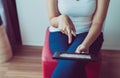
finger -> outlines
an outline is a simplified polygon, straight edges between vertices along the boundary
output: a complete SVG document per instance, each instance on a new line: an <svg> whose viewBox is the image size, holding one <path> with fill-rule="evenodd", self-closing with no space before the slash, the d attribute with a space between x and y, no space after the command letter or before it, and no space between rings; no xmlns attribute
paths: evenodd
<svg viewBox="0 0 120 78"><path fill-rule="evenodd" d="M72 36L71 31L68 27L67 29L68 41L69 45L72 41Z"/></svg>
<svg viewBox="0 0 120 78"><path fill-rule="evenodd" d="M83 54L85 53L87 53L83 51L79 52Z"/></svg>
<svg viewBox="0 0 120 78"><path fill-rule="evenodd" d="M64 33L63 29L59 26L59 30L63 33Z"/></svg>
<svg viewBox="0 0 120 78"><path fill-rule="evenodd" d="M76 30L74 26L73 26L71 30L72 30L73 37L74 36L76 36Z"/></svg>
<svg viewBox="0 0 120 78"><path fill-rule="evenodd" d="M84 53L84 52L78 49L77 51L76 49L76 53Z"/></svg>
<svg viewBox="0 0 120 78"><path fill-rule="evenodd" d="M82 50L81 53L90 53L86 50Z"/></svg>
<svg viewBox="0 0 120 78"><path fill-rule="evenodd" d="M75 53L80 53L80 51L78 50L76 50Z"/></svg>
<svg viewBox="0 0 120 78"><path fill-rule="evenodd" d="M76 30L74 26L73 25L72 29L75 33L76 31Z"/></svg>
<svg viewBox="0 0 120 78"><path fill-rule="evenodd" d="M73 36L76 37L76 31L72 31Z"/></svg>
<svg viewBox="0 0 120 78"><path fill-rule="evenodd" d="M75 52L78 53L80 53L80 48L78 47Z"/></svg>
<svg viewBox="0 0 120 78"><path fill-rule="evenodd" d="M65 33L64 30L65 30L64 26L60 25L59 24L58 29L64 34Z"/></svg>
<svg viewBox="0 0 120 78"><path fill-rule="evenodd" d="M62 34L65 34L65 32L62 32Z"/></svg>
<svg viewBox="0 0 120 78"><path fill-rule="evenodd" d="M67 35L69 33L67 31L63 31L65 32L63 33Z"/></svg>
<svg viewBox="0 0 120 78"><path fill-rule="evenodd" d="M82 50L78 47L76 51L76 53L86 53L86 52Z"/></svg>

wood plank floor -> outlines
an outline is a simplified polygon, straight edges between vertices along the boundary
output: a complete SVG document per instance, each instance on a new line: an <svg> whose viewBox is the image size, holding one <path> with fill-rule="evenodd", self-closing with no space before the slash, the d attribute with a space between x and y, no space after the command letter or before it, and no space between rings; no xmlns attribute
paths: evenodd
<svg viewBox="0 0 120 78"><path fill-rule="evenodd" d="M20 47L15 47L14 50L14 56L9 62L2 64L0 64L0 78L42 78L41 63L41 53L42 47L38 47L22 46L18 46ZM112 51L104 50L103 52L102 50L103 63L100 75L100 78L120 78L120 51Z"/></svg>
<svg viewBox="0 0 120 78"><path fill-rule="evenodd" d="M120 51L111 51L107 50L109 51L102 51L102 59L103 57L102 63L102 67L101 71L100 78L120 78Z"/></svg>
<svg viewBox="0 0 120 78"><path fill-rule="evenodd" d="M0 78L42 78L41 75L42 77L41 70L41 47L17 47L14 49L14 53L15 53L13 58L7 63L3 64L0 65Z"/></svg>

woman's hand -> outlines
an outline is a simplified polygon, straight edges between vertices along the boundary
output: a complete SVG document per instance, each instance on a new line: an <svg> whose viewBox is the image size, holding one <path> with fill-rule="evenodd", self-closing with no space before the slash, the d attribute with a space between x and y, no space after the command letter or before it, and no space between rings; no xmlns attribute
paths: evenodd
<svg viewBox="0 0 120 78"><path fill-rule="evenodd" d="M71 43L72 41L72 35L75 36L76 36L76 31L74 26L72 22L68 16L66 15L60 15L58 19L58 27L62 33L67 35L68 37L68 43Z"/></svg>
<svg viewBox="0 0 120 78"><path fill-rule="evenodd" d="M88 52L89 48L81 44L81 45L78 46L75 52L78 53L90 53Z"/></svg>

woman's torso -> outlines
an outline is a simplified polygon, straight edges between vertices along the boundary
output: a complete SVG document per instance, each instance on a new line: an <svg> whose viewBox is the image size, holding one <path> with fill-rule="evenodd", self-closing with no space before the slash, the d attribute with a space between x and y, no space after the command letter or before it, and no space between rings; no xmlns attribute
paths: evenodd
<svg viewBox="0 0 120 78"><path fill-rule="evenodd" d="M65 14L69 16L73 23L76 29L76 33L79 34L79 33L88 32L90 28L92 20L92 17L95 11L96 7L96 0L78 0L80 1L74 0L58 0L58 9L61 14ZM50 32L52 32L61 31L57 28L54 28L52 25L50 28Z"/></svg>

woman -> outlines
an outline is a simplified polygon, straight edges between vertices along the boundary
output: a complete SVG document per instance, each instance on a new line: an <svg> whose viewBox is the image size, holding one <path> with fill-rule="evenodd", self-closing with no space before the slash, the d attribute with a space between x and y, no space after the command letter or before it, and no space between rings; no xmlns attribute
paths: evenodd
<svg viewBox="0 0 120 78"><path fill-rule="evenodd" d="M50 33L50 39L49 37L50 45L50 46L52 53L55 53L56 51L69 52L84 53L88 53L98 55L102 45L103 41L103 35L102 30L104 21L106 16L109 3L109 0L47 0L47 4L48 10L49 18L51 25L49 29ZM85 67L86 63L70 60L60 60L58 64L53 73L51 78L86 78L86 76Z"/></svg>

